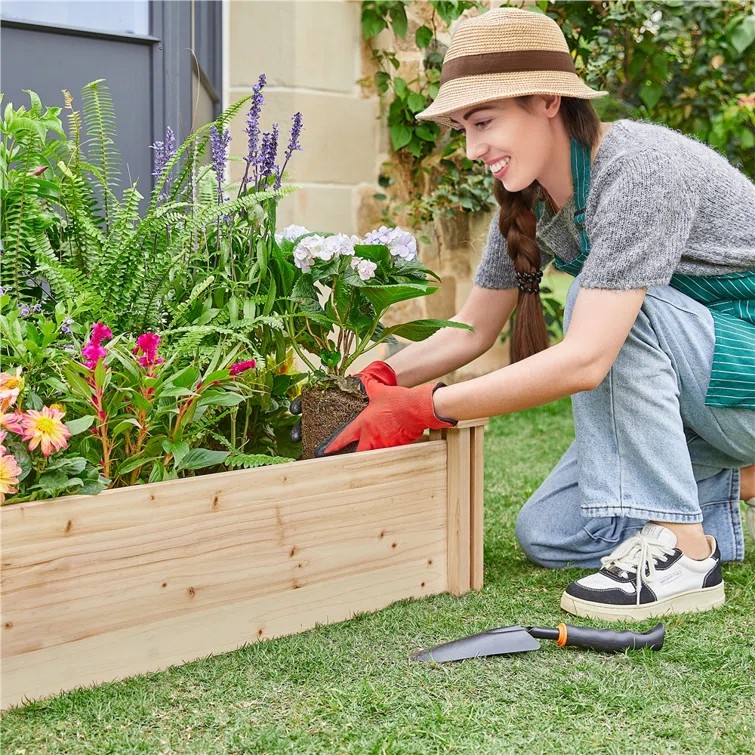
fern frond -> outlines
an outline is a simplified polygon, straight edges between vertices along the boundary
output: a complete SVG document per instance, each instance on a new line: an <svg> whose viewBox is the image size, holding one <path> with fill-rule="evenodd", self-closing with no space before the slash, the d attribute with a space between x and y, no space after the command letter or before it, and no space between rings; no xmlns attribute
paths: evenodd
<svg viewBox="0 0 755 755"><path fill-rule="evenodd" d="M234 468L252 468L287 463L295 461L295 459L286 457L274 456L270 456L263 454L251 454L231 453L224 462L227 467Z"/></svg>
<svg viewBox="0 0 755 755"><path fill-rule="evenodd" d="M215 275L210 275L195 285L187 298L175 307L168 305L168 309L171 314L172 324L175 326L182 323L184 315L188 312L191 307L208 288L215 282Z"/></svg>
<svg viewBox="0 0 755 755"><path fill-rule="evenodd" d="M110 226L110 213L109 192L114 191L119 182L121 159L115 142L116 120L110 93L102 78L83 86L82 94L84 121L89 142L88 148L89 162L98 168L103 192L103 208L106 226Z"/></svg>

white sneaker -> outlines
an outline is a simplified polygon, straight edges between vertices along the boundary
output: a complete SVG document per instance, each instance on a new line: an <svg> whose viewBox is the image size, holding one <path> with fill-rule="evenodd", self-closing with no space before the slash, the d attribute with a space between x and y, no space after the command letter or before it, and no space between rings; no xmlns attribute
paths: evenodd
<svg viewBox="0 0 755 755"><path fill-rule="evenodd" d="M578 616L611 620L638 620L662 615L706 611L723 605L725 598L720 562L720 553L714 537L706 536L711 548L711 555L699 561L686 556L676 547L676 536L669 529L657 524L647 523L641 531L621 544L608 556L602 559L603 568L598 572L571 583L562 596L561 609Z"/></svg>

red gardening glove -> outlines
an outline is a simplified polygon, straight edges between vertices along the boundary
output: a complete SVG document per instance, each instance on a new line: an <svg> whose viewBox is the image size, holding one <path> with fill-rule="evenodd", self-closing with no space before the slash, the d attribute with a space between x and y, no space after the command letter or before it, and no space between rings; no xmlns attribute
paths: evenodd
<svg viewBox="0 0 755 755"><path fill-rule="evenodd" d="M395 372L385 361L373 361L361 371L352 376L360 378L364 383L364 378L369 377L384 385L391 386L397 386L397 377Z"/></svg>
<svg viewBox="0 0 755 755"><path fill-rule="evenodd" d="M426 428L441 429L454 426L456 421L439 418L434 411L432 395L437 388L444 387L443 383L427 384L411 388L385 385L368 376L361 379L369 403L356 419L342 426L331 438L316 449L315 456L319 457L335 454L353 442L358 441L357 451L385 448L407 444L419 439Z"/></svg>
<svg viewBox="0 0 755 755"><path fill-rule="evenodd" d="M364 383L365 378L371 378L384 385L391 386L397 386L397 377L395 372L386 362L380 361L374 361L368 365L360 372L352 376L358 378ZM302 436L302 430L301 421L299 421L290 429L290 437L293 442L301 442ZM296 415L301 415L301 395L290 402L290 413Z"/></svg>

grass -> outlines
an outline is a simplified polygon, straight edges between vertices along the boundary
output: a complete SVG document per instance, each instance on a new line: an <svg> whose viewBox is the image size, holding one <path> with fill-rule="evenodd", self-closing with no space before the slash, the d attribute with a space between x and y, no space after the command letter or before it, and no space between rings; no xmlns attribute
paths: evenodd
<svg viewBox="0 0 755 755"><path fill-rule="evenodd" d="M725 568L728 603L714 613L669 618L664 650L608 655L559 647L545 640L538 652L438 666L410 662L407 657L411 651L503 624L555 625L566 619L557 606L562 589L582 571L548 571L529 564L515 543L513 525L517 510L569 444L573 432L568 400L492 421L486 444L486 534L484 591L457 598L446 596L396 604L383 611L287 638L259 643L229 654L121 682L73 692L5 712L2 722L2 751L5 755L167 753L355 753L361 754L500 753L750 753L755 736L755 648L752 618L755 605L755 558ZM651 620L634 628L646 630L656 623Z"/></svg>

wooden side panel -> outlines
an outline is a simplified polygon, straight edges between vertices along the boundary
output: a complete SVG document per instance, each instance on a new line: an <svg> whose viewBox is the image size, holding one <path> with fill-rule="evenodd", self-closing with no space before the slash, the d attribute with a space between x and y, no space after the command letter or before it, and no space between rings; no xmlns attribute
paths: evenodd
<svg viewBox="0 0 755 755"><path fill-rule="evenodd" d="M484 502L484 433L485 425L481 424L471 429L470 454L471 469L470 474L470 589L479 590L483 588Z"/></svg>
<svg viewBox="0 0 755 755"><path fill-rule="evenodd" d="M470 527L470 429L448 430L446 439L448 455L448 538L447 549L448 571L448 591L456 596L470 590L470 554L469 549L471 540Z"/></svg>
<svg viewBox="0 0 755 755"><path fill-rule="evenodd" d="M259 638L296 632L320 622L341 620L357 612L379 609L398 599L428 595L451 589L447 581L447 443L429 442L406 447L109 491L95 498L79 497L0 508L2 528L2 607L3 705L76 686L118 678L229 650ZM457 472L454 485L464 485Z"/></svg>

